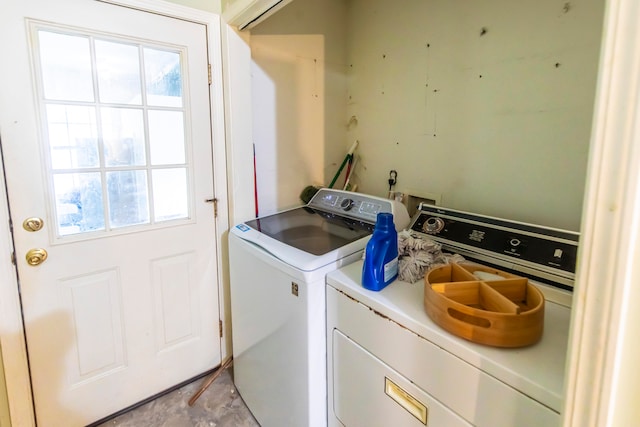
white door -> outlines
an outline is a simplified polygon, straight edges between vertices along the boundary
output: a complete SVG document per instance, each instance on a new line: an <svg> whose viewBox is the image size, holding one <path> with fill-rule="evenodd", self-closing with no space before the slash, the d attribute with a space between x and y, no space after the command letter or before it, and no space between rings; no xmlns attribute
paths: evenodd
<svg viewBox="0 0 640 427"><path fill-rule="evenodd" d="M220 364L220 352L214 206L205 200L213 198L212 152L205 26L92 0L12 0L3 2L0 15L0 135L3 151L37 420L40 426L78 426L93 422Z"/></svg>

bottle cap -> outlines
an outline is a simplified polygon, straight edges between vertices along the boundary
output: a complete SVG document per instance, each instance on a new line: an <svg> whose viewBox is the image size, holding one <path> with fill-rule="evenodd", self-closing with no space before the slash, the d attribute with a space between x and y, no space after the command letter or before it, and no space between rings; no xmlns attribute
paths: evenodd
<svg viewBox="0 0 640 427"><path fill-rule="evenodd" d="M394 214L385 212L383 213L378 213L375 227L385 229L390 228L394 228L395 226L393 220L393 215Z"/></svg>

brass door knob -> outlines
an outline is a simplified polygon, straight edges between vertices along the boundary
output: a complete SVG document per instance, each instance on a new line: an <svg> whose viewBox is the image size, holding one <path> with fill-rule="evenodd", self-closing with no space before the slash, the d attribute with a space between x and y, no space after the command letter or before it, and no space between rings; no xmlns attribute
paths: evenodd
<svg viewBox="0 0 640 427"><path fill-rule="evenodd" d="M33 232L41 230L43 228L44 222L41 218L33 217L24 220L22 225L24 229L30 232Z"/></svg>
<svg viewBox="0 0 640 427"><path fill-rule="evenodd" d="M35 248L29 250L26 255L26 260L29 265L34 266L39 265L47 259L48 254L46 250L41 248Z"/></svg>

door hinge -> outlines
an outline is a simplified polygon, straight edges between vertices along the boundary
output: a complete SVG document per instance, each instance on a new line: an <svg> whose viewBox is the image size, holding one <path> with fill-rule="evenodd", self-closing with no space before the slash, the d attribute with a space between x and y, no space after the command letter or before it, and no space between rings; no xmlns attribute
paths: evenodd
<svg viewBox="0 0 640 427"><path fill-rule="evenodd" d="M12 252L11 255L11 262L14 266L17 265L15 252Z"/></svg>
<svg viewBox="0 0 640 427"><path fill-rule="evenodd" d="M216 198L212 198L210 199L205 199L205 202L208 203L212 203L214 207L214 218L217 218L218 214L218 199Z"/></svg>
<svg viewBox="0 0 640 427"><path fill-rule="evenodd" d="M208 64L208 84L211 85L212 83L212 73L211 64Z"/></svg>
<svg viewBox="0 0 640 427"><path fill-rule="evenodd" d="M223 336L223 321L221 320L219 320L219 337L222 338Z"/></svg>

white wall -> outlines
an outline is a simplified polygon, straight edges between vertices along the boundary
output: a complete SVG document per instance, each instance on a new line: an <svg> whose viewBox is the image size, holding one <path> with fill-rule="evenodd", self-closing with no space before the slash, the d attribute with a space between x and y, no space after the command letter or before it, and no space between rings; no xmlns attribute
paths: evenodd
<svg viewBox="0 0 640 427"><path fill-rule="evenodd" d="M282 10L251 30L253 121L253 130L257 164L256 168L257 178L259 214L263 215L301 204L299 196L305 186L328 184L345 154L347 73L346 64L347 3L343 0L296 0Z"/></svg>
<svg viewBox="0 0 640 427"><path fill-rule="evenodd" d="M328 184L346 150L357 138L361 159L354 178L361 191L386 197L390 169L398 170L397 191L413 189L440 195L443 206L574 230L579 230L595 89L604 0L582 0L578 2L486 0L482 2L457 0L297 0L252 30L251 44L254 61L263 72L254 76L254 140L278 151L273 157L258 158L259 193L271 210L289 206L305 185L321 181ZM314 40L322 38L326 55L335 51L336 56L325 62L325 92L313 98L322 69L303 65L318 56L317 46L286 46L303 35ZM300 102L318 101L325 103L307 111ZM345 98L340 98L344 78L348 79ZM343 116L328 121L327 112ZM266 94L278 103L264 104Z"/></svg>

